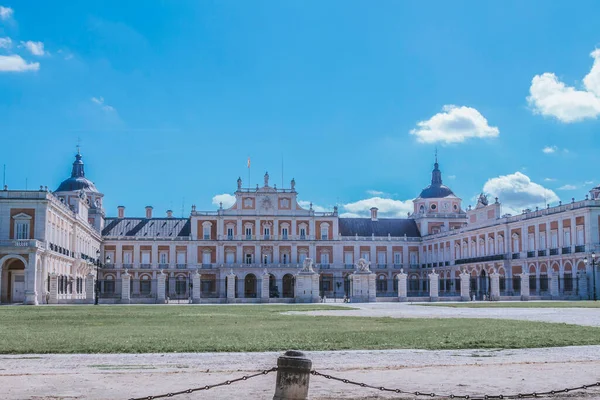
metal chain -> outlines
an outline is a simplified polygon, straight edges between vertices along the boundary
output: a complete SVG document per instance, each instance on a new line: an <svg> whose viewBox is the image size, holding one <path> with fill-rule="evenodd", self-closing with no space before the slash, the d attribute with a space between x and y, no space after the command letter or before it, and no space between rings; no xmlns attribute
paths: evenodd
<svg viewBox="0 0 600 400"><path fill-rule="evenodd" d="M315 376L320 376L324 378L362 387L374 389L381 391L406 394L425 397L443 399L485 400L492 399L513 399L534 398L547 395L552 395L561 393L565 393L577 390L585 390L600 387L600 382L596 382L589 385L584 385L577 387L567 388L559 390L553 390L541 392L524 393L504 395L478 395L474 396L466 395L442 394L438 394L431 392L410 391L399 389L392 389L381 386L375 386L360 382L358 382L321 373L315 370L310 373Z"/></svg>
<svg viewBox="0 0 600 400"><path fill-rule="evenodd" d="M128 400L150 400L171 397L184 394L190 394L194 392L208 390L216 387L225 386L241 381L245 381L252 378L263 375L266 375L272 372L277 371L277 367L275 367L270 369L259 372L255 374L250 375L246 375L239 378L225 381L217 384L209 385L204 386L180 391L157 395L153 395L137 398L132 398Z"/></svg>

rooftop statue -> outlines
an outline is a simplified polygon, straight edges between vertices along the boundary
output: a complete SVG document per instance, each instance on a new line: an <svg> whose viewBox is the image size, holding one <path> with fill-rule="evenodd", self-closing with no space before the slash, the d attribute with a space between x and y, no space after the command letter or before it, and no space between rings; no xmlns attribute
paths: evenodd
<svg viewBox="0 0 600 400"><path fill-rule="evenodd" d="M356 271L359 272L371 272L370 268L370 262L364 259L365 258L360 258L356 264Z"/></svg>

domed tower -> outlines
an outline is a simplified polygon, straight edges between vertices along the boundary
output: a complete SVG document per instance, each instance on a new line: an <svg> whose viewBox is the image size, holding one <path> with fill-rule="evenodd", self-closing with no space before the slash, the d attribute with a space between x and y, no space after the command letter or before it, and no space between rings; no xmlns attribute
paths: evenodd
<svg viewBox="0 0 600 400"><path fill-rule="evenodd" d="M54 193L61 201L67 205L74 211L78 213L83 217L87 219L90 224L100 231L103 229L105 214L102 205L103 194L98 191L93 182L89 180L85 177L84 164L82 160L82 156L78 148L72 168L71 176L62 182Z"/></svg>
<svg viewBox="0 0 600 400"><path fill-rule="evenodd" d="M459 199L448 186L443 185L441 173L436 155L434 166L432 173L431 184L423 189L418 197L413 200L414 206L414 211L412 216L416 221L420 229L421 235L433 234L463 226L467 222L466 213L462 210L460 197Z"/></svg>

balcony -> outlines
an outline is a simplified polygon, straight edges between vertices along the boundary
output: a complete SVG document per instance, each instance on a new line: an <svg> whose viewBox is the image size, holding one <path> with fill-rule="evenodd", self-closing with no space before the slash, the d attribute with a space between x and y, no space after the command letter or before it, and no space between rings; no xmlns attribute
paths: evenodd
<svg viewBox="0 0 600 400"><path fill-rule="evenodd" d="M123 269L131 269L133 268L133 264L127 263L123 263L125 264L122 264Z"/></svg>
<svg viewBox="0 0 600 400"><path fill-rule="evenodd" d="M203 235L203 240L211 240L211 239L210 235Z"/></svg>
<svg viewBox="0 0 600 400"><path fill-rule="evenodd" d="M550 249L550 256L554 256L559 254L559 249L557 248L552 248L554 249Z"/></svg>
<svg viewBox="0 0 600 400"><path fill-rule="evenodd" d="M43 243L37 240L33 239L14 239L12 240L0 240L0 247L43 247Z"/></svg>
<svg viewBox="0 0 600 400"><path fill-rule="evenodd" d="M177 263L179 264L176 264L176 269L185 269L187 268L187 264L183 263L181 264Z"/></svg>
<svg viewBox="0 0 600 400"><path fill-rule="evenodd" d="M319 267L321 269L329 269L331 268L331 264L320 264Z"/></svg>
<svg viewBox="0 0 600 400"><path fill-rule="evenodd" d="M464 264L480 262L497 261L506 259L504 254L499 254L497 255L486 256L460 259L455 260L455 265L459 265ZM512 254L513 260L515 255L515 254L518 256L515 258L519 258L520 254L518 253L514 253Z"/></svg>
<svg viewBox="0 0 600 400"><path fill-rule="evenodd" d="M546 250L538 250L538 257L542 256L546 256Z"/></svg>
<svg viewBox="0 0 600 400"><path fill-rule="evenodd" d="M419 264L411 263L410 266L411 269L417 269L419 268Z"/></svg>
<svg viewBox="0 0 600 400"><path fill-rule="evenodd" d="M399 269L403 268L403 265L401 264L393 264L393 269Z"/></svg>
<svg viewBox="0 0 600 400"><path fill-rule="evenodd" d="M140 268L143 269L151 269L151 264L143 263L144 264L140 264Z"/></svg>
<svg viewBox="0 0 600 400"><path fill-rule="evenodd" d="M345 264L344 267L344 269L352 270L354 269L354 265L352 264Z"/></svg>
<svg viewBox="0 0 600 400"><path fill-rule="evenodd" d="M161 263L158 265L159 269L163 270L161 269L167 269L169 268L169 264L165 263Z"/></svg>
<svg viewBox="0 0 600 400"><path fill-rule="evenodd" d="M387 265L385 264L377 264L377 269L386 269Z"/></svg>
<svg viewBox="0 0 600 400"><path fill-rule="evenodd" d="M212 269L213 264L209 263L202 263L201 266L202 269Z"/></svg>
<svg viewBox="0 0 600 400"><path fill-rule="evenodd" d="M106 263L108 264L104 264L103 268L106 269L115 269L115 264L113 263Z"/></svg>
<svg viewBox="0 0 600 400"><path fill-rule="evenodd" d="M233 235L227 235L227 240L231 241L235 239L234 238Z"/></svg>
<svg viewBox="0 0 600 400"><path fill-rule="evenodd" d="M520 253L512 253L512 259L520 259Z"/></svg>
<svg viewBox="0 0 600 400"><path fill-rule="evenodd" d="M575 252L578 253L585 252L585 245L579 245L575 246Z"/></svg>
<svg viewBox="0 0 600 400"><path fill-rule="evenodd" d="M569 246L565 247L563 247L562 250L562 254L570 254L571 252L571 247Z"/></svg>
<svg viewBox="0 0 600 400"><path fill-rule="evenodd" d="M531 258L535 257L535 251L528 251L527 254L527 258Z"/></svg>

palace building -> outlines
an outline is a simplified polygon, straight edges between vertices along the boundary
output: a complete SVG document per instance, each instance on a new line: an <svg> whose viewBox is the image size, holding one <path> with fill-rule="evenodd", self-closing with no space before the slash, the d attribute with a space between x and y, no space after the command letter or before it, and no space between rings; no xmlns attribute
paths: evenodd
<svg viewBox="0 0 600 400"><path fill-rule="evenodd" d="M490 201L482 194L475 208L465 208L460 198L442 182L442 175L436 158L430 184L414 200L414 211L406 218L380 218L375 207L368 218L345 218L339 216L337 206L329 213L299 206L295 180L286 189L270 185L268 173L264 177L263 185L248 189L238 177L234 206L199 212L193 205L189 217L177 219L170 210L163 216L156 216L150 205L141 216L129 216L124 206L118 207L117 217L106 217L103 205L103 195L85 175L82 156L77 152L70 176L54 192L43 186L38 190L10 190L5 186L0 192L0 303L46 304L71 303L92 303L98 298L100 303L231 302L275 302L316 301L320 298L351 298L358 301L552 299L587 299L600 295L600 281L591 252L598 251L600 228L600 187L593 188L585 199L534 210L524 210L520 215L502 215L499 200Z"/></svg>

